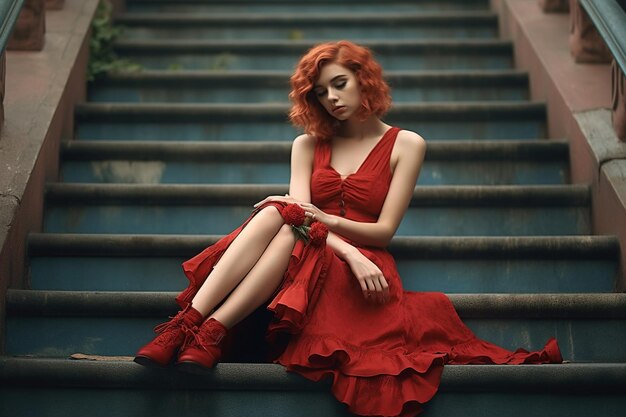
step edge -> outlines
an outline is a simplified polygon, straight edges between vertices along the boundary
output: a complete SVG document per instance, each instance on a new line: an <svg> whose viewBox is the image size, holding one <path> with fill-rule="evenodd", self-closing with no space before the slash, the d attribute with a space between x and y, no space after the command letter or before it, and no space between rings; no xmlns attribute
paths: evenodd
<svg viewBox="0 0 626 417"><path fill-rule="evenodd" d="M473 259L477 257L486 255L499 259L503 256L519 259L537 258L546 259L555 259L559 256L568 259L608 259L616 261L619 256L620 245L617 236L604 236L584 235L582 236L539 236L489 237L456 236L440 237L394 237L388 249L396 256L409 256L415 259L448 259L457 257ZM139 256L191 256L221 239L224 235L147 235L93 234L29 233L27 247L30 256L54 255L59 256Z"/></svg>
<svg viewBox="0 0 626 417"><path fill-rule="evenodd" d="M340 23L359 24L366 22L388 22L409 23L437 21L435 22L448 21L468 23L490 24L497 23L498 15L490 10L462 11L454 10L407 12L406 13L396 12L377 13L373 12L338 12L334 13L314 12L304 14L296 12L272 12L271 14L259 12L247 12L243 13L231 12L200 12L192 14L181 12L123 12L115 17L114 24L124 25L133 24L171 24L177 26L181 24L201 24L216 23L220 25L237 24L237 25L278 23L311 24L319 25L319 20L332 24Z"/></svg>
<svg viewBox="0 0 626 417"><path fill-rule="evenodd" d="M621 320L626 319L626 293L580 293L520 294L493 293L489 294L447 294L461 318L468 319L577 319L592 320L605 319ZM176 292L100 291L60 291L8 289L6 296L6 306L7 318L16 317L98 317L155 317L171 315L178 310L175 300Z"/></svg>
<svg viewBox="0 0 626 417"><path fill-rule="evenodd" d="M96 160L143 161L174 161L257 162L261 164L268 162L289 162L292 143L283 141L162 141L153 141L101 140L97 141L75 140L61 143L61 153L63 162L72 161ZM569 142L564 140L506 141L461 141L429 142L426 161L454 161L471 159L473 161L499 161L503 160L544 162L549 161L569 161Z"/></svg>
<svg viewBox="0 0 626 417"><path fill-rule="evenodd" d="M256 390L271 391L276 390L293 391L297 390L327 391L329 382L315 383L288 372L279 364L219 364L204 376L190 376L178 373L172 369L152 370L143 368L131 362L97 362L73 361L68 359L20 358L0 357L0 386L9 387L23 386L34 388L52 387L132 388L143 389L157 388L180 389ZM566 393L590 392L622 394L621 387L626 384L626 364L620 363L523 365L445 365L442 377L440 392L469 391L473 392L488 391L539 392L554 391Z"/></svg>
<svg viewBox="0 0 626 417"><path fill-rule="evenodd" d="M259 201L269 195L282 195L288 192L288 184L128 184L86 183L48 183L45 187L45 199L50 204L110 205L138 205L155 204L178 205L200 205L211 204L223 206L232 204L245 205ZM416 186L410 203L411 207L425 206L430 207L439 207L453 205L476 206L498 206L507 207L513 205L528 207L539 206L543 207L564 206L572 206L587 207L590 203L590 186L583 184L567 184L563 185L480 185L454 186Z"/></svg>

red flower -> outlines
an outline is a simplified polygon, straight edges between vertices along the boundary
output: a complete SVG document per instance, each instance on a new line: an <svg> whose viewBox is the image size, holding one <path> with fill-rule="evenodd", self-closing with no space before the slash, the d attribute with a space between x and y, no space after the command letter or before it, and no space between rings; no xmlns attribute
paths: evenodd
<svg viewBox="0 0 626 417"><path fill-rule="evenodd" d="M293 204L289 204L282 209L281 214L285 221L285 223L297 227L303 225L305 218L305 212L303 208L296 204L291 203Z"/></svg>
<svg viewBox="0 0 626 417"><path fill-rule="evenodd" d="M309 233L310 243L315 246L320 246L326 240L328 233L328 229L326 225L320 222L316 221L310 226Z"/></svg>

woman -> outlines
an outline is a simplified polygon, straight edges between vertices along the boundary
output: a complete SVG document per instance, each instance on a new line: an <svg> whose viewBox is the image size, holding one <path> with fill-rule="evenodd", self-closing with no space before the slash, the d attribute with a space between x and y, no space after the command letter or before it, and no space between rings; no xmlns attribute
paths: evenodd
<svg viewBox="0 0 626 417"><path fill-rule="evenodd" d="M289 195L270 196L255 205L255 210L242 226L182 265L191 285L176 298L183 309L176 317L156 328L160 334L137 353L136 363L167 365L177 353L176 364L182 370L194 372L213 367L221 355L220 342L231 328L263 303L275 314L267 334L269 343L285 340L275 361L315 381L331 375L333 394L356 415L413 416L436 393L444 363L532 363L561 362L560 352L554 338L539 352L511 352L479 339L462 323L445 294L404 292L393 258L386 249L409 205L426 149L425 141L418 134L387 125L380 119L390 107L389 90L369 50L346 41L317 45L302 57L291 80L291 120L307 132L293 140ZM310 242L298 238L294 230L303 232Z"/></svg>

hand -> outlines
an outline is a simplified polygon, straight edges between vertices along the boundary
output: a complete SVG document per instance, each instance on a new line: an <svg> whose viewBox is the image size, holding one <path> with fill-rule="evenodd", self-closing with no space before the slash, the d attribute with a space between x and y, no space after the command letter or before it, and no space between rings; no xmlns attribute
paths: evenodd
<svg viewBox="0 0 626 417"><path fill-rule="evenodd" d="M381 304L386 303L389 299L389 287L386 280L378 266L357 250L345 259L346 260L360 285L364 296L367 301L374 302Z"/></svg>
<svg viewBox="0 0 626 417"><path fill-rule="evenodd" d="M296 202L298 205L303 208L305 212L305 216L311 221L309 222L318 221L330 227L331 216L319 209L311 203Z"/></svg>
<svg viewBox="0 0 626 417"><path fill-rule="evenodd" d="M253 205L255 208L260 206L266 203L271 201L275 201L284 202L288 204L296 203L300 203L297 200L287 194L283 195L285 196L280 196L276 195L272 196L269 196Z"/></svg>

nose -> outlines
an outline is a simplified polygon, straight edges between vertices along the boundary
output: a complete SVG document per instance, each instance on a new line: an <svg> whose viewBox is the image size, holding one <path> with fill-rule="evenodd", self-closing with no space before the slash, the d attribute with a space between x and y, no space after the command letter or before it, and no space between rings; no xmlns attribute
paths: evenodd
<svg viewBox="0 0 626 417"><path fill-rule="evenodd" d="M335 90L331 88L329 88L328 91L328 96L327 96L330 101L337 101L338 99L338 98L337 94Z"/></svg>

